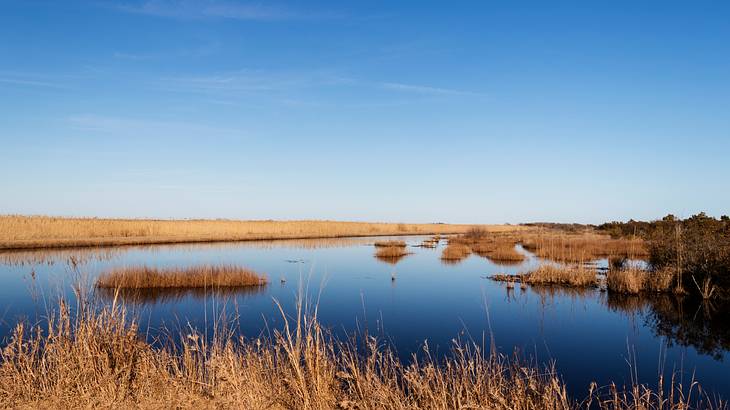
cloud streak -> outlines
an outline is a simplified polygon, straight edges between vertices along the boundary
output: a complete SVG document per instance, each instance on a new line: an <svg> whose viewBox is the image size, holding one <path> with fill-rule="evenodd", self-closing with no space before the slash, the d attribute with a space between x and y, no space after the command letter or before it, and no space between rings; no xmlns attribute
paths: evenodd
<svg viewBox="0 0 730 410"><path fill-rule="evenodd" d="M144 0L140 2L119 4L116 8L125 12L185 20L210 19L221 19L263 21L333 18L337 15L328 13L314 13L297 11L285 7L220 0Z"/></svg>

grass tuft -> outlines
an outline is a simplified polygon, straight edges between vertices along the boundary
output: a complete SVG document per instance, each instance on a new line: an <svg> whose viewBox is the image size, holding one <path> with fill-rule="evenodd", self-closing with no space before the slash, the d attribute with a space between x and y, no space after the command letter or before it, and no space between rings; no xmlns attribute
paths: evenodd
<svg viewBox="0 0 730 410"><path fill-rule="evenodd" d="M189 288L228 287L260 286L267 283L267 277L246 268L235 266L218 266L202 265L183 268L160 268L145 266L123 267L101 274L96 281L97 288L124 289Z"/></svg>

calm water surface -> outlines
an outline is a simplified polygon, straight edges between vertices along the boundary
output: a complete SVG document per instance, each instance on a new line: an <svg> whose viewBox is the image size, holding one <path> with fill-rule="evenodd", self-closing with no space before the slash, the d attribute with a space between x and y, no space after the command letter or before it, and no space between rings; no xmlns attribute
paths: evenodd
<svg viewBox="0 0 730 410"><path fill-rule="evenodd" d="M641 382L654 383L660 371L681 373L686 385L693 373L706 390L730 398L730 366L727 359L730 342L730 325L724 322L728 311L723 307L666 297L646 298L613 296L593 289L579 291L549 287L508 290L505 285L485 279L489 274L521 272L541 262L531 255L523 265L501 266L475 254L457 264L443 264L439 258L443 244L434 249L408 246L412 254L393 264L374 259L373 238L310 240L109 248L98 250L29 251L0 253L0 335L6 340L14 324L20 319L40 323L61 296L73 301L71 285L79 279L66 261L74 255L88 284L98 274L113 267L138 265L179 266L198 264L239 264L267 274L271 283L262 288L216 297L193 293L129 295L124 296L140 318L142 329L152 335L161 328L175 331L191 326L204 331L222 311L238 315L235 328L246 337L255 337L281 325L282 321L274 300L279 301L287 312L293 311L300 283L307 287L310 300L319 299L319 320L338 335L365 329L389 341L405 361L427 341L431 351L447 354L454 338L490 346L490 329L499 352L513 354L538 364L554 363L573 394L582 398L592 380L603 386L610 381L630 383L633 366ZM419 244L425 237L404 237L410 246Z"/></svg>

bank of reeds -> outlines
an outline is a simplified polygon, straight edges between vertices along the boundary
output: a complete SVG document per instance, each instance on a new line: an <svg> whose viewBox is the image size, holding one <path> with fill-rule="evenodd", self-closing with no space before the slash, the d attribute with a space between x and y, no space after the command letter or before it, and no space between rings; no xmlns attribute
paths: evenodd
<svg viewBox="0 0 730 410"><path fill-rule="evenodd" d="M607 272L606 281L607 288L612 292L628 294L637 294L643 292L671 292L674 276L672 269L657 269L647 270L632 266L625 267L613 267Z"/></svg>
<svg viewBox="0 0 730 410"><path fill-rule="evenodd" d="M520 240L524 248L534 253L539 257L559 262L581 263L602 258L615 257L624 257L632 259L640 259L648 257L648 253L645 242L639 238L620 238L616 239L606 235L587 232L578 234L555 231L536 233L524 233Z"/></svg>
<svg viewBox="0 0 730 410"><path fill-rule="evenodd" d="M39 216L0 215L0 249L26 249L56 247L68 247L200 242L238 241L247 240L324 238L364 236L445 234L466 232L473 225L382 223L319 221L251 221L227 220L178 220L67 218ZM509 231L527 228L502 225L485 225L481 228L488 231Z"/></svg>
<svg viewBox="0 0 730 410"><path fill-rule="evenodd" d="M163 268L144 266L121 267L101 274L96 281L96 286L100 288L121 289L140 289L173 288L179 289L194 288L219 288L226 287L230 288L252 286L260 286L267 283L267 277L243 267L228 265L219 266L211 265L201 265L181 268L177 267Z"/></svg>
<svg viewBox="0 0 730 410"><path fill-rule="evenodd" d="M702 395L692 396L672 385L669 394L638 385L623 389L613 385L603 389L591 388L586 399L579 402L570 399L561 380L552 368L540 369L500 355L484 352L478 344L456 343L450 355L439 360L424 344L424 354L406 365L372 336L358 341L339 342L323 330L315 315L305 315L301 306L293 316L283 315L283 328L274 331L272 336L248 340L236 338L222 325L210 341L195 331L184 332L178 339L152 346L141 338L136 320L117 302L101 309L86 308L72 314L64 303L50 318L44 329L18 324L0 355L0 406L7 408L151 408L404 409L486 408L493 409L572 409L597 407L603 409L687 409L691 399L701 402L698 408L712 408ZM693 383L689 389L697 395L698 388Z"/></svg>

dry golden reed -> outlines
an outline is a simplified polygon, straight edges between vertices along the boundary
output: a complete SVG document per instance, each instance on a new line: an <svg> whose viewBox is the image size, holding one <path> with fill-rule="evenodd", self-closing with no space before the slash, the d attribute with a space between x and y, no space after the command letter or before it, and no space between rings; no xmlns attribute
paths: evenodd
<svg viewBox="0 0 730 410"><path fill-rule="evenodd" d="M556 231L548 231L537 233L524 233L520 241L525 248L540 257L560 262L584 262L609 257L625 257L635 259L647 258L648 254L644 241L638 238L627 238L615 239L605 235L588 232L575 234Z"/></svg>
<svg viewBox="0 0 730 410"><path fill-rule="evenodd" d="M374 244L375 247L398 248L405 248L407 245L405 241L401 240L388 240L386 241L376 241Z"/></svg>
<svg viewBox="0 0 730 410"><path fill-rule="evenodd" d="M97 279L96 286L101 288L124 289L182 288L198 288L259 286L267 283L266 276L257 273L247 268L227 265L222 266L203 265L181 268L176 267L168 268L160 268L145 266L122 267L101 274Z"/></svg>
<svg viewBox="0 0 730 410"><path fill-rule="evenodd" d="M467 257L471 254L471 249L466 245L459 243L449 243L442 252L441 259L448 261L458 261L463 259Z"/></svg>
<svg viewBox="0 0 730 410"><path fill-rule="evenodd" d="M525 281L530 284L555 285L559 285L577 287L595 286L597 282L595 270L581 266L560 266L545 264L530 272L525 277Z"/></svg>
<svg viewBox="0 0 730 410"><path fill-rule="evenodd" d="M633 385L624 389L612 384L602 390L591 386L585 399L577 401L570 398L562 381L553 368L541 369L483 351L479 345L456 342L450 355L440 359L431 354L427 344L423 346L423 356L406 365L374 338L366 337L362 343L337 341L322 329L315 315L304 315L301 305L293 316L282 315L284 328L273 331L273 336L249 340L237 339L222 325L210 340L193 331L154 347L140 338L137 323L120 304L113 302L103 309L85 308L71 314L65 303L50 317L45 329L18 324L0 354L0 408L213 408L278 409L487 409L510 410L599 408L608 410L649 409L726 408L724 404L708 400L696 384L691 382L689 390L670 382L669 391L657 391L643 385Z"/></svg>
<svg viewBox="0 0 730 410"><path fill-rule="evenodd" d="M174 220L128 219L66 218L40 216L10 216L0 216L0 249L26 249L30 248L144 244L279 239L295 239L370 236L461 233L467 231L473 225L378 223L323 221L249 221L227 220ZM504 231L524 228L504 225L483 225L482 229L490 231Z"/></svg>

